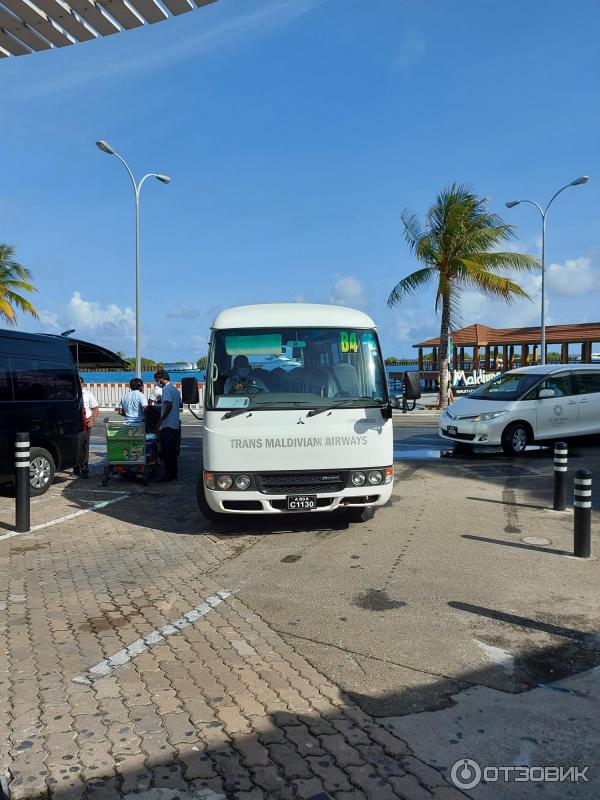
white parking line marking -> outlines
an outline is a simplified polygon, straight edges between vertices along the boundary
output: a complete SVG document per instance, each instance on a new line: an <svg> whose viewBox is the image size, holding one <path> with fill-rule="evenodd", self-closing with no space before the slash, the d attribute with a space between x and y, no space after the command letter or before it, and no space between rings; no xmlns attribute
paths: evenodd
<svg viewBox="0 0 600 800"><path fill-rule="evenodd" d="M37 531L69 520L90 512L104 508L112 504L128 498L129 494L124 494L108 500L95 502L91 507L83 509L77 511L59 518L31 527L29 532L17 532L15 531L0 535L0 541L18 536L28 535Z"/></svg>
<svg viewBox="0 0 600 800"><path fill-rule="evenodd" d="M90 668L71 680L76 683L90 684L112 673L115 669L128 663L136 656L145 652L151 647L162 642L169 636L176 634L181 630L190 626L197 620L205 615L227 598L232 596L233 592L219 591L210 596L196 607L179 618L135 641L126 647Z"/></svg>
<svg viewBox="0 0 600 800"><path fill-rule="evenodd" d="M507 651L501 648L493 646L475 639L476 644L480 647L489 660L496 664L507 673L512 675L514 671L514 657Z"/></svg>

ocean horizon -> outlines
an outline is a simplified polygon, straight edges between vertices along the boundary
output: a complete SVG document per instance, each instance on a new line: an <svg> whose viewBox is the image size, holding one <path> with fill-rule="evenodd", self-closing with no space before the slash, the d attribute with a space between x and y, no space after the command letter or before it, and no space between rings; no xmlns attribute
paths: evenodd
<svg viewBox="0 0 600 800"><path fill-rule="evenodd" d="M129 383L130 380L135 377L135 371L132 370L128 371L104 371L92 372L80 371L81 375L87 383ZM172 382L179 383L182 377L196 377L199 382L204 382L206 375L205 370L196 370L176 371L168 371ZM417 371L417 365L401 365L385 366L387 376L392 372L411 371ZM154 371L142 371L142 379L146 385L154 385Z"/></svg>

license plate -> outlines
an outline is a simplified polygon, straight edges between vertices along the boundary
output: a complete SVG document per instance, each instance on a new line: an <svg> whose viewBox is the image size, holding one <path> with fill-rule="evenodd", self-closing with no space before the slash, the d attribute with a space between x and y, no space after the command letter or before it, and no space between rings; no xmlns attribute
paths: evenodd
<svg viewBox="0 0 600 800"><path fill-rule="evenodd" d="M302 511L317 509L317 495L311 495L301 496L287 496L287 508L291 511Z"/></svg>
<svg viewBox="0 0 600 800"><path fill-rule="evenodd" d="M455 436L458 434L458 430L456 426L448 426L447 429L447 434L451 436Z"/></svg>

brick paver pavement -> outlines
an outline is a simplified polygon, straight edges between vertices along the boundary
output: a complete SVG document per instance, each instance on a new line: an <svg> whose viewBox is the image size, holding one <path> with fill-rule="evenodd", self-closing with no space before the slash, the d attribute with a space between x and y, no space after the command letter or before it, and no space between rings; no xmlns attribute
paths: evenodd
<svg viewBox="0 0 600 800"><path fill-rule="evenodd" d="M191 480L177 485L122 488L128 499L26 536L0 540L0 714L0 766L7 771L11 796L18 799L48 795L61 800L120 797L153 788L195 792L197 797L245 800L315 797L324 792L335 799L390 798L450 800L463 797L438 771L417 760L402 741L357 707L233 594L185 627L164 628L219 591L233 591L235 587L216 585L210 573L227 559L241 555L255 540L250 536L231 538L210 535L194 507ZM62 501L53 496L46 509L60 516L104 498L97 482L65 482ZM109 658L110 672L89 683L76 683L72 679ZM42 519L45 505L38 503L35 512ZM151 634L163 627L164 635Z"/></svg>

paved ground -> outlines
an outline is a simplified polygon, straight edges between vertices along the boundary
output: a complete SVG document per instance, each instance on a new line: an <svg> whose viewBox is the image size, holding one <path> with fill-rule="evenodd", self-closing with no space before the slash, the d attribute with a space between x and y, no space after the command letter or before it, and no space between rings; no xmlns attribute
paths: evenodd
<svg viewBox="0 0 600 800"><path fill-rule="evenodd" d="M12 501L0 497L0 710L9 723L0 733L0 763L7 765L11 794L20 799L50 791L53 797L114 797L150 788L194 791L199 799L312 797L327 791L332 798L455 798L464 796L449 785L449 767L457 758L527 760L531 763L591 763L595 770L594 784L567 788L545 783L543 797L597 797L600 772L596 706L598 672L567 678L600 662L597 632L598 562L569 559L571 517L547 512L551 459L545 451L533 451L518 463L493 454L470 458L439 457L444 448L433 429L435 418L395 418L398 463L394 505L381 510L371 524L355 525L323 515L276 520L238 520L226 529L209 529L192 501L201 430L186 419L181 483L147 487L115 480L106 492L98 482L65 479L31 507L34 526L59 518L62 522L12 538ZM600 467L598 446L580 446L573 455L572 465ZM465 792L475 798L501 797L506 788L489 784ZM539 797L541 789L519 784L514 798ZM93 458L101 458L101 433L98 429ZM573 748L577 728L586 733Z"/></svg>

